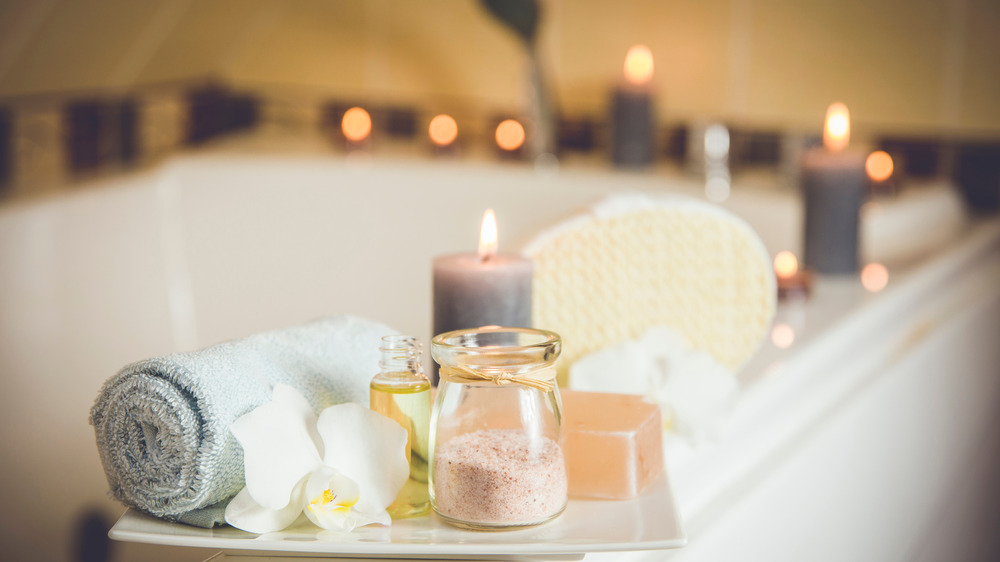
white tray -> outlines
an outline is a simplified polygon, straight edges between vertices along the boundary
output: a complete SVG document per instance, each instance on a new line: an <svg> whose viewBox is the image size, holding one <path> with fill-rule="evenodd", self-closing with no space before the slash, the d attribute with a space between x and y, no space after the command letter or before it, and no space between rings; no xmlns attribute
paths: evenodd
<svg viewBox="0 0 1000 562"><path fill-rule="evenodd" d="M115 540L185 547L216 548L233 554L292 553L331 557L436 558L484 558L537 557L579 559L587 552L645 550L676 548L686 545L686 539L668 480L665 473L641 497L626 501L571 500L563 514L547 524L515 531L483 532L466 531L449 526L434 515L407 520L394 521L390 528L374 525L358 529L352 534L323 532L310 525L301 525L279 533L256 535L226 526L207 529L163 521L130 509L116 523L108 535Z"/></svg>

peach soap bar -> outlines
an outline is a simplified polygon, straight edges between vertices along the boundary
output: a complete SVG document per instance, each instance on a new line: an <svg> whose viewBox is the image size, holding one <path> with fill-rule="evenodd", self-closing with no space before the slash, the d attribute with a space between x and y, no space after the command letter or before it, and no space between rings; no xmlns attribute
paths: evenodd
<svg viewBox="0 0 1000 562"><path fill-rule="evenodd" d="M607 499L629 499L638 496L655 480L663 469L663 456L662 443L663 423L659 406L638 395L586 392L560 389L562 399L566 437L565 453L570 496Z"/></svg>

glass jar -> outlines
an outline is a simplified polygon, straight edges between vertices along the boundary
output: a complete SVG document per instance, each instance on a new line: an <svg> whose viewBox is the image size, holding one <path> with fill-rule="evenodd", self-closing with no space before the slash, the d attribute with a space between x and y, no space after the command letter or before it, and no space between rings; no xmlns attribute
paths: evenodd
<svg viewBox="0 0 1000 562"><path fill-rule="evenodd" d="M443 520L459 527L484 530L524 527L544 523L558 516L565 508L567 501L567 477L563 451L562 408L555 376L555 363L561 351L561 338L553 332L523 328L484 327L442 333L432 340L432 356L439 363L441 376L431 420L431 462L429 467L431 502L434 509Z"/></svg>

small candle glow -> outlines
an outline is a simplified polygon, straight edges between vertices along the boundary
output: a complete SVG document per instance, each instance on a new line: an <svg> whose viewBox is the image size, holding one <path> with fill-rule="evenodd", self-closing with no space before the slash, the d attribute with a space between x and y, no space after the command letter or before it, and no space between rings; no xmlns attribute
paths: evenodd
<svg viewBox="0 0 1000 562"><path fill-rule="evenodd" d="M430 122L428 130L429 136L432 142L436 145L442 147L449 146L457 137L458 131L457 122L450 116L445 114L441 114L434 117Z"/></svg>
<svg viewBox="0 0 1000 562"><path fill-rule="evenodd" d="M624 72L626 80L632 84L639 85L645 84L650 82L653 74L654 68L653 56L649 48L644 45L635 45L628 50L625 60L624 67Z"/></svg>
<svg viewBox="0 0 1000 562"><path fill-rule="evenodd" d="M879 263L870 263L863 268L861 274L861 282L865 289L871 292L878 292L884 289L888 285L889 276L887 268L883 265Z"/></svg>
<svg viewBox="0 0 1000 562"><path fill-rule="evenodd" d="M848 146L850 137L850 118L848 108L843 103L837 102L830 105L826 113L823 141L826 149L833 152L838 152L843 150Z"/></svg>
<svg viewBox="0 0 1000 562"><path fill-rule="evenodd" d="M498 237L496 219L493 209L487 209L484 214L481 230L478 252L481 259L485 261L496 255L498 247Z"/></svg>
<svg viewBox="0 0 1000 562"><path fill-rule="evenodd" d="M880 182L885 181L890 178L894 170L893 162L891 156L887 153L883 151L874 151L867 157L865 166L869 178L873 181Z"/></svg>
<svg viewBox="0 0 1000 562"><path fill-rule="evenodd" d="M788 251L780 251L774 259L774 268L776 275L780 278L786 279L790 278L796 274L798 270L798 263L795 255Z"/></svg>
<svg viewBox="0 0 1000 562"><path fill-rule="evenodd" d="M344 135L348 140L356 143L365 140L370 134L372 127L372 122L369 113L361 107L352 107L345 112L342 121L342 130Z"/></svg>
<svg viewBox="0 0 1000 562"><path fill-rule="evenodd" d="M771 334L772 341L777 348L784 349L790 347L794 341L795 337L794 330L788 324L782 323L774 324Z"/></svg>
<svg viewBox="0 0 1000 562"><path fill-rule="evenodd" d="M522 125L517 121L512 119L508 119L501 122L496 128L495 137L497 143L500 148L507 151L515 151L523 145L525 138L525 131Z"/></svg>

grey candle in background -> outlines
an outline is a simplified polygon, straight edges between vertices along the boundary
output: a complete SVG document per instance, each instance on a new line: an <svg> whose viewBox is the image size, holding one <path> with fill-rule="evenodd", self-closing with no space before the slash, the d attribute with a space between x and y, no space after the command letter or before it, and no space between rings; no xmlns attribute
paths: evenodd
<svg viewBox="0 0 1000 562"><path fill-rule="evenodd" d="M496 253L496 235L495 220L490 209L485 218L479 253L460 254L438 257L433 261L433 335L459 329L475 328L487 325L495 325L507 327L531 327L532 278L533 266L529 259L520 256ZM432 382L437 383L437 364L432 366ZM492 223L492 235L488 231Z"/></svg>
<svg viewBox="0 0 1000 562"><path fill-rule="evenodd" d="M483 260L476 254L460 254L435 258L433 269L434 335L453 330L493 325L508 327L531 327L531 293L532 265L530 261L519 256L499 254Z"/></svg>
<svg viewBox="0 0 1000 562"><path fill-rule="evenodd" d="M804 204L804 262L806 267L825 274L852 274L858 271L860 209L867 195L867 182L864 165L864 157L860 154L845 151L849 138L849 117L846 106L834 103L828 110L824 138L824 147L811 149L804 155L801 172L801 182Z"/></svg>
<svg viewBox="0 0 1000 562"><path fill-rule="evenodd" d="M853 154L829 153L819 147L806 153L801 174L801 180L805 209L805 231L804 260L806 267L828 274L851 274L858 272L859 228L860 208L867 194L867 188L863 158Z"/></svg>
<svg viewBox="0 0 1000 562"><path fill-rule="evenodd" d="M611 115L612 133L612 160L615 165L626 167L642 167L652 163L655 155L655 119L652 95L652 91L649 85L653 71L653 61L651 52L646 46L638 45L629 49L625 62L625 83L615 90L612 99Z"/></svg>

